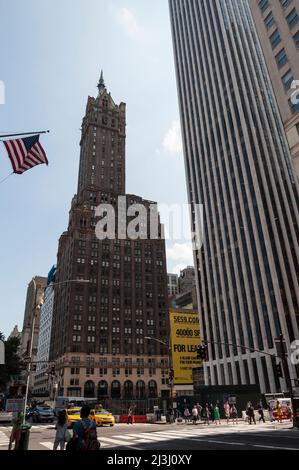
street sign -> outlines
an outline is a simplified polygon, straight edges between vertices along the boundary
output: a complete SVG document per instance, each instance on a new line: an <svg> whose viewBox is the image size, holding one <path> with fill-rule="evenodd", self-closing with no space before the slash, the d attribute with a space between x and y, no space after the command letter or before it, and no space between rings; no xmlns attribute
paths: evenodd
<svg viewBox="0 0 299 470"><path fill-rule="evenodd" d="M5 365L5 345L3 341L1 339L0 341L0 365Z"/></svg>

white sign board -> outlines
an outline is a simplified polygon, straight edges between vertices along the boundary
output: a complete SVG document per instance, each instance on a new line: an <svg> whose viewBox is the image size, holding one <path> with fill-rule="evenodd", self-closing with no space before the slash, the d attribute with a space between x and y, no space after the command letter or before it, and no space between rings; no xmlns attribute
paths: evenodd
<svg viewBox="0 0 299 470"><path fill-rule="evenodd" d="M3 341L1 339L0 342L0 365L4 365L5 363L5 346Z"/></svg>
<svg viewBox="0 0 299 470"><path fill-rule="evenodd" d="M6 404L6 412L16 412L23 411L24 409L24 399L7 399Z"/></svg>

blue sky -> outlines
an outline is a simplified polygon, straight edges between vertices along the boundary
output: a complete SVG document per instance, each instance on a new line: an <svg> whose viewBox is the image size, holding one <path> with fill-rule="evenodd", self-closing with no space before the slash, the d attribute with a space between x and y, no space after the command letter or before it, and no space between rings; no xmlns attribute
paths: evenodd
<svg viewBox="0 0 299 470"><path fill-rule="evenodd" d="M88 95L95 95L97 82L102 67L107 87L116 102L125 101L127 105L127 191L161 203L187 203L185 176L179 125L179 117L169 16L167 0L26 0L0 0L0 41L1 57L0 80L5 84L5 104L0 105L0 133L23 132L50 129L51 133L40 138L51 165L37 167L21 176L14 175L0 186L1 239L0 250L1 269L0 290L0 328L7 336L15 325L22 326L27 284L34 275L45 275L56 261L58 238L67 226L70 203L77 187L80 129ZM168 271L175 271L192 262L192 254L188 242L168 242ZM12 170L4 147L0 142L0 180Z"/></svg>

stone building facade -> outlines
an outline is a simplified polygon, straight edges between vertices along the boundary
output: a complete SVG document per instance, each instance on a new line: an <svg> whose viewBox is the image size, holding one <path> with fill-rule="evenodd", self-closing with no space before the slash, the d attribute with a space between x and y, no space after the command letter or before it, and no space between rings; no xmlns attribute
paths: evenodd
<svg viewBox="0 0 299 470"><path fill-rule="evenodd" d="M165 241L161 238L162 229L156 204L125 192L126 104L115 104L101 76L98 86L98 94L96 98L89 97L82 127L81 151L79 172L78 191L72 202L68 230L62 234L59 243L53 317L50 358L55 363L60 395L93 397L101 399L108 397L133 399L168 395L168 348L155 340L168 341L168 316ZM115 208L115 227L111 229L110 225L103 222L111 208ZM135 228L136 235L128 237L126 230L139 214L140 218ZM155 236L150 239L150 220L156 220ZM58 285L69 279L78 281ZM107 231L107 238L100 235ZM134 209L126 212L134 204Z"/></svg>

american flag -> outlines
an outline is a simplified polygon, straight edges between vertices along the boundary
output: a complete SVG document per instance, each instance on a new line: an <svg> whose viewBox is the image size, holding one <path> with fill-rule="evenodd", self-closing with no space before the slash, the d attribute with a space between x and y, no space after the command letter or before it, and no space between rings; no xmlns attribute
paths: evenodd
<svg viewBox="0 0 299 470"><path fill-rule="evenodd" d="M21 174L37 165L42 164L48 165L48 161L44 150L39 141L39 134L33 136L20 139L3 141L7 151L13 168L13 172L17 174Z"/></svg>

